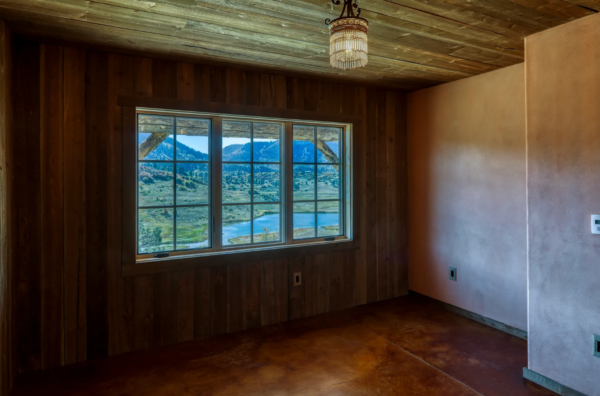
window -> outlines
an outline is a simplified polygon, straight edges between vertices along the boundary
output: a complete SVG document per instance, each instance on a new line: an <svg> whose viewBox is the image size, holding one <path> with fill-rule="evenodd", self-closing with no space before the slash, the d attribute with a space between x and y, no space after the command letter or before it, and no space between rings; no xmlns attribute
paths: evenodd
<svg viewBox="0 0 600 396"><path fill-rule="evenodd" d="M319 127L311 125L293 125L293 239L339 236L342 229L343 219L341 215L342 201L341 177L340 172L343 165L340 155L340 146L341 128L325 127Z"/></svg>
<svg viewBox="0 0 600 396"><path fill-rule="evenodd" d="M137 259L298 244L319 243L351 238L349 217L350 199L348 155L349 126L324 123L296 122L285 120L253 119L224 116L159 112L139 109L137 113Z"/></svg>

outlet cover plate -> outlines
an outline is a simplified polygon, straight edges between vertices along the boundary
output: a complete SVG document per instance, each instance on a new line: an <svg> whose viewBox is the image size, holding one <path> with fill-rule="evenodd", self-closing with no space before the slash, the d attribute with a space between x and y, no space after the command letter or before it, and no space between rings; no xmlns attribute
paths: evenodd
<svg viewBox="0 0 600 396"><path fill-rule="evenodd" d="M297 272L293 273L293 285L295 286L299 286L303 283L302 282L301 272Z"/></svg>
<svg viewBox="0 0 600 396"><path fill-rule="evenodd" d="M600 358L600 335L596 335L595 333L594 338L594 356Z"/></svg>
<svg viewBox="0 0 600 396"><path fill-rule="evenodd" d="M453 281L456 281L457 279L457 269L454 267L450 267L449 270L449 279Z"/></svg>

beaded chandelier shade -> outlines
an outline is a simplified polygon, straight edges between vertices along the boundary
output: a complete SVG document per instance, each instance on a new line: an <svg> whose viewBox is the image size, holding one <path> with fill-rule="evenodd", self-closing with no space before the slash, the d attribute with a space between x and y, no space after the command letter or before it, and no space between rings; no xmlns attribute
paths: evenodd
<svg viewBox="0 0 600 396"><path fill-rule="evenodd" d="M368 28L368 21L359 17L361 11L358 7L356 0L344 0L344 7L340 17L332 21L327 18L326 23L329 27L330 35L330 63L333 68L346 70L365 66L368 62L368 42L367 38ZM342 0L332 0L333 5L340 5Z"/></svg>

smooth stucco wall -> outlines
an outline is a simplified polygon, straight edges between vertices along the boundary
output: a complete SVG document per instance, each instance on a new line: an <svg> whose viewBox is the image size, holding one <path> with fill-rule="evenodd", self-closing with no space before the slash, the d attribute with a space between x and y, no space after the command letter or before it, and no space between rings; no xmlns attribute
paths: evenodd
<svg viewBox="0 0 600 396"><path fill-rule="evenodd" d="M526 139L525 116L524 67L520 64L493 72L412 93L408 101L409 220L409 281L410 289L523 330L527 327L526 181ZM458 268L458 282L448 279L449 266Z"/></svg>
<svg viewBox="0 0 600 396"><path fill-rule="evenodd" d="M592 235L590 231L590 214L600 214L600 15L595 15L551 29L527 38L526 46L528 149L529 275L529 369L589 395L600 396L600 358L593 356L593 333L600 334L600 235Z"/></svg>

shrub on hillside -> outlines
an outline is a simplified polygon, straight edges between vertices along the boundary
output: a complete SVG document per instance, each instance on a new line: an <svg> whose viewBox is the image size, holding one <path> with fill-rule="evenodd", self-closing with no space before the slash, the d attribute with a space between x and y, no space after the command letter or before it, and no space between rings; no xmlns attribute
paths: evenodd
<svg viewBox="0 0 600 396"><path fill-rule="evenodd" d="M143 171L145 172L141 172L139 175L140 180L145 183L148 184L154 183L154 180L151 174L147 172Z"/></svg>

